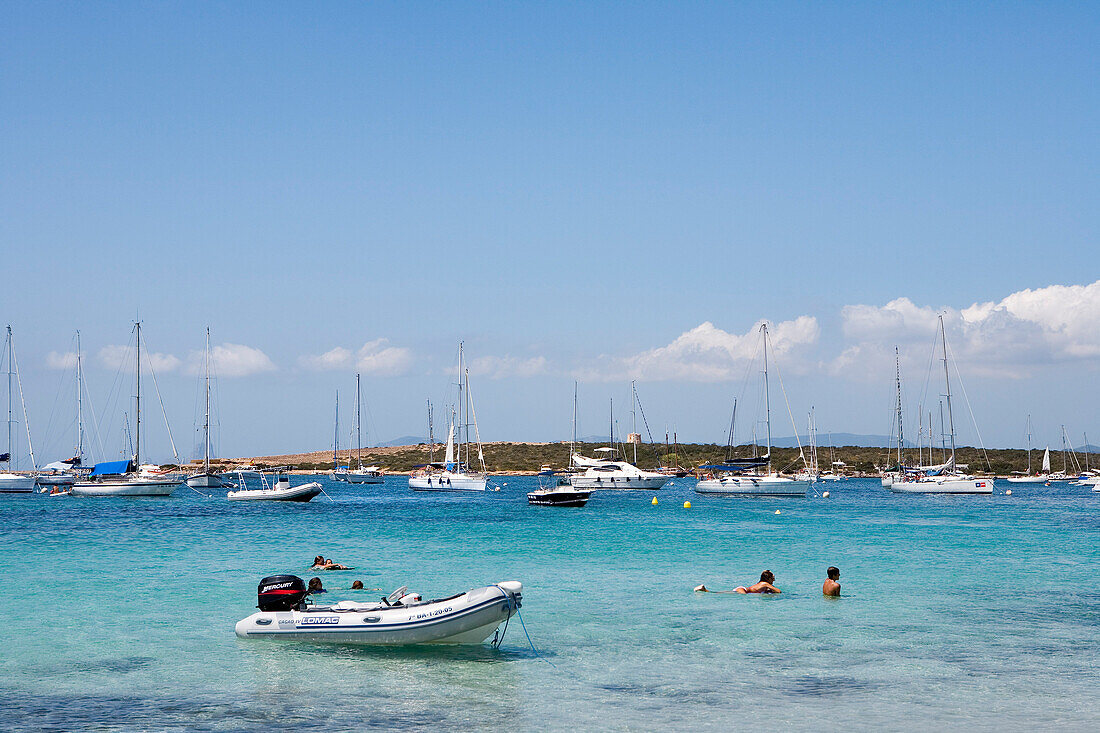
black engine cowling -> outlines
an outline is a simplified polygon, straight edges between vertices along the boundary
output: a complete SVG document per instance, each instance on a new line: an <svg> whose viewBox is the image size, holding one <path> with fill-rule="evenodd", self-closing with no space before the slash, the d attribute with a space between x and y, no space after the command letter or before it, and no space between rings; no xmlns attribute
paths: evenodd
<svg viewBox="0 0 1100 733"><path fill-rule="evenodd" d="M300 577L293 575L278 575L265 578L258 585L258 608L262 611L288 611L297 608L308 593L305 582Z"/></svg>

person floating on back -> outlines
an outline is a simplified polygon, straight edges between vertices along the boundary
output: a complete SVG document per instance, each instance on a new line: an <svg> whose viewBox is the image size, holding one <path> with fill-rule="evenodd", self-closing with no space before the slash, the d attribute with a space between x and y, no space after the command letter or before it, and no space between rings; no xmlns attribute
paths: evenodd
<svg viewBox="0 0 1100 733"><path fill-rule="evenodd" d="M840 572L838 568L834 566L830 566L827 570L827 577L822 587L822 591L824 596L836 597L840 596L840 591L841 587L839 582Z"/></svg>
<svg viewBox="0 0 1100 733"><path fill-rule="evenodd" d="M740 586L730 591L712 591L705 587L705 585L699 585L693 589L697 592L710 592L748 594L778 594L782 591L773 585L775 578L773 573L769 570L764 570L760 577L760 581L748 587Z"/></svg>

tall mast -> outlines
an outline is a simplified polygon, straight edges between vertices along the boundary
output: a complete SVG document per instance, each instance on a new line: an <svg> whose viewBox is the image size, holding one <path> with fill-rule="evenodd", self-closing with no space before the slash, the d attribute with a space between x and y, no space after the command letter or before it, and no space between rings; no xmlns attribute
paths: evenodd
<svg viewBox="0 0 1100 733"><path fill-rule="evenodd" d="M614 429L613 406L613 396L610 400L610 411L609 444L610 448L614 449Z"/></svg>
<svg viewBox="0 0 1100 733"><path fill-rule="evenodd" d="M463 388L464 384L463 371L463 352L464 344L460 340L459 351L459 362L458 403L458 437L459 443L457 456L460 470L463 460L462 455L462 451L464 443L463 434L463 426L464 422L463 413L464 397Z"/></svg>
<svg viewBox="0 0 1100 733"><path fill-rule="evenodd" d="M135 466L140 466L141 428L140 393L140 355L141 339L140 328L141 324L139 320L135 325L136 339L136 395L135 399L136 407L135 444L134 458Z"/></svg>
<svg viewBox="0 0 1100 733"><path fill-rule="evenodd" d="M83 465L83 439L84 435L82 413L82 357L79 329L76 333L77 387L77 451L76 456Z"/></svg>
<svg viewBox="0 0 1100 733"><path fill-rule="evenodd" d="M902 471L903 457L903 445L904 441L903 432L903 421L902 398L900 375L900 354L897 346L895 346L896 368L896 416L898 431L898 445L897 452L899 472Z"/></svg>
<svg viewBox="0 0 1100 733"><path fill-rule="evenodd" d="M637 444L636 439L632 436L636 435L636 398L635 383L632 379L631 387L632 391L632 435L631 440L633 448L633 462L636 466L637 460Z"/></svg>
<svg viewBox="0 0 1100 733"><path fill-rule="evenodd" d="M737 405L737 398L735 397L732 411L730 427L727 440L726 461L732 460L732 456L735 433L735 428Z"/></svg>
<svg viewBox="0 0 1100 733"><path fill-rule="evenodd" d="M767 443L768 473L772 473L771 444L770 405L770 400L768 382L767 359L767 336L768 332L766 323L761 323L761 329L763 336L763 368L765 397L767 432Z"/></svg>
<svg viewBox="0 0 1100 733"><path fill-rule="evenodd" d="M946 433L944 425L943 412L943 403L941 399L939 402L939 413L941 425L941 432L940 436L941 440L941 458L943 458L943 462L946 462Z"/></svg>
<svg viewBox="0 0 1100 733"><path fill-rule="evenodd" d="M1062 447L1063 465L1063 473L1064 475L1068 473L1067 455L1067 445L1065 425L1061 426L1063 449Z"/></svg>
<svg viewBox="0 0 1100 733"><path fill-rule="evenodd" d="M431 401L428 398L427 403L428 429L429 435L429 463L434 463L434 431L432 409Z"/></svg>
<svg viewBox="0 0 1100 733"><path fill-rule="evenodd" d="M361 449L361 409L360 386L360 373L356 374L356 411L357 433L357 453L358 469L362 470Z"/></svg>
<svg viewBox="0 0 1100 733"><path fill-rule="evenodd" d="M8 437L7 449L9 469L12 465L13 457L13 443L12 439L13 429L12 394L13 361L12 332L11 326L7 325L7 330L8 362L9 367L7 372L8 382L8 418L7 423Z"/></svg>
<svg viewBox="0 0 1100 733"><path fill-rule="evenodd" d="M1031 414L1029 413L1027 417L1026 426L1027 448L1027 456L1028 462L1027 471L1027 475L1031 475L1031 469L1032 465L1031 460Z"/></svg>
<svg viewBox="0 0 1100 733"><path fill-rule="evenodd" d="M206 331L205 376L205 407L204 430L204 474L209 474L210 434L210 378L209 374L210 360L210 330L207 326Z"/></svg>
<svg viewBox="0 0 1100 733"><path fill-rule="evenodd" d="M942 315L940 315L941 336L944 353L944 357L943 361L945 376L946 396L948 411L951 447L951 456L950 460L953 469L955 464L955 454L956 450L954 426L953 421L953 412L951 402L951 394L950 390L945 329Z"/></svg>
<svg viewBox="0 0 1100 733"><path fill-rule="evenodd" d="M333 470L336 471L338 464L338 445L339 423L339 393L337 388L335 396L335 407L334 430L334 456L333 460L334 464Z"/></svg>
<svg viewBox="0 0 1100 733"><path fill-rule="evenodd" d="M924 440L923 409L923 405L918 402L918 465L923 463L924 458L923 454Z"/></svg>
<svg viewBox="0 0 1100 733"><path fill-rule="evenodd" d="M573 413L570 453L569 468L572 468L573 464L573 456L575 453L575 447L577 436L577 382L575 379L574 390Z"/></svg>

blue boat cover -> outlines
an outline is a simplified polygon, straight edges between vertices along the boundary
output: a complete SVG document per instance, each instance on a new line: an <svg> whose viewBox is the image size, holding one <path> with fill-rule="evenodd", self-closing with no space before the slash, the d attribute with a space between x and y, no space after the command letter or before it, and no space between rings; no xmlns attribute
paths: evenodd
<svg viewBox="0 0 1100 733"><path fill-rule="evenodd" d="M130 460L118 461L99 463L94 466L91 476L106 475L117 475L126 473L132 471L132 465Z"/></svg>

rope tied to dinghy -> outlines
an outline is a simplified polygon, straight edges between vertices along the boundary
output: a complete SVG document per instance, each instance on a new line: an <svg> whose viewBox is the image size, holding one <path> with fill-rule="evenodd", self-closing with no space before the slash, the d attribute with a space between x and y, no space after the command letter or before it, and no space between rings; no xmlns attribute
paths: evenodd
<svg viewBox="0 0 1100 733"><path fill-rule="evenodd" d="M529 645L535 657L540 660L544 661L556 670L561 671L553 662L539 654L527 630L522 616L522 612L516 603L514 597L498 585L494 584L505 596L510 613L506 619L503 633L498 629L499 638L496 634L491 645L498 650L502 642L507 631L509 622L513 611L520 621Z"/></svg>

